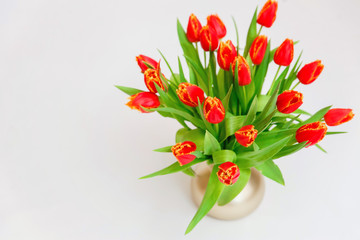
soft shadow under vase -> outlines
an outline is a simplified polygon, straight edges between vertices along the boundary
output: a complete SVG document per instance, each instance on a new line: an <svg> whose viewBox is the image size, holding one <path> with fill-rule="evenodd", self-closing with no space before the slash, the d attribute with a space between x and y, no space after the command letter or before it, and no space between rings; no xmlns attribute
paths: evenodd
<svg viewBox="0 0 360 240"><path fill-rule="evenodd" d="M252 213L260 204L263 198L265 190L265 186L264 179L263 175L256 170L257 169L251 168L251 176L248 183L237 197L235 198L229 203L223 206L218 206L217 204L212 208L208 214L208 216L223 220L232 220L241 218L246 216ZM211 167L206 164L200 164L196 170L196 176L192 178L191 183L191 188L192 196L193 200L197 206L199 206L204 196L207 184L211 171Z"/></svg>

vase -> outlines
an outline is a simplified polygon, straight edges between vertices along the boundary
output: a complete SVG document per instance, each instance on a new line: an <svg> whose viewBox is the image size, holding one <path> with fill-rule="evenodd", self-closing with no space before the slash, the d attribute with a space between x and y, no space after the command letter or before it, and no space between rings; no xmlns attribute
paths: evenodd
<svg viewBox="0 0 360 240"><path fill-rule="evenodd" d="M214 206L207 215L218 219L225 220L233 220L241 218L247 216L256 210L256 209L260 204L263 198L265 190L265 186L264 179L263 175L258 171L252 167L250 179L247 184L237 197L236 197L229 203L223 206L220 206L216 204ZM192 178L191 183L191 188L192 198L195 204L199 206L203 198L210 175L213 166L203 163L199 164L195 170L196 176Z"/></svg>

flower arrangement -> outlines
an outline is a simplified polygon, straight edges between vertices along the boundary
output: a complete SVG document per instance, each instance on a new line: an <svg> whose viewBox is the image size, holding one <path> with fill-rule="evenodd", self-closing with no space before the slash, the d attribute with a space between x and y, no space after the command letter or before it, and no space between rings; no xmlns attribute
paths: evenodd
<svg viewBox="0 0 360 240"><path fill-rule="evenodd" d="M143 113L157 112L163 116L176 119L183 126L176 134L176 144L154 150L158 152L172 152L176 159L174 163L166 168L143 177L148 178L182 171L191 176L195 176L192 166L205 161L213 166L205 194L197 212L187 228L186 233L190 232L215 204L222 206L232 201L243 189L250 177L250 169L255 168L265 176L284 185L283 175L274 160L294 153L302 149L314 145L323 150L318 144L326 135L342 133L344 132L329 132L327 126L336 126L351 120L354 115L351 109L347 109L326 107L313 114L300 109L304 99L302 93L294 90L300 84L310 84L316 80L323 70L324 66L320 60L308 63L301 67L300 54L292 67L295 41L286 38L281 45L272 49L268 37L260 34L263 27L271 28L276 18L278 4L276 0L268 0L259 13L255 10L248 32L244 49L240 52L238 33L236 46L231 40L222 41L228 31L218 15L207 16L207 23L204 27L194 14L190 15L186 32L178 20L177 25L178 35L190 76L185 76L180 58L178 58L178 74L174 72L161 52L160 52L171 73L171 78L165 77L160 68L160 62L141 54L135 58L143 74L147 91L121 86L115 86L130 96L127 106ZM263 91L263 84L266 78L274 79L268 91ZM276 76L266 76L270 65L277 65ZM199 41L204 53L202 55L199 45Z"/></svg>

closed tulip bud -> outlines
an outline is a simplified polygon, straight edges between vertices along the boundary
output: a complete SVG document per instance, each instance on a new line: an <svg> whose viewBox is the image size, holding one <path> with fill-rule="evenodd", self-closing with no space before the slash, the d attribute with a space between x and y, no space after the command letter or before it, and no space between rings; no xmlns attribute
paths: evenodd
<svg viewBox="0 0 360 240"><path fill-rule="evenodd" d="M245 147L249 147L255 140L257 136L258 131L256 129L255 130L253 125L248 125L244 126L237 131L235 132L235 136L238 143L243 146Z"/></svg>
<svg viewBox="0 0 360 240"><path fill-rule="evenodd" d="M303 94L299 92L292 90L289 90L285 91L278 96L276 104L279 112L287 114L291 113L298 109L303 103Z"/></svg>
<svg viewBox="0 0 360 240"><path fill-rule="evenodd" d="M205 100L203 108L204 115L206 120L211 123L216 124L222 122L225 117L225 110L222 103L218 98L214 97L207 97Z"/></svg>
<svg viewBox="0 0 360 240"><path fill-rule="evenodd" d="M184 142L178 143L173 146L172 146L171 150L176 158L180 165L181 166L182 166L191 162L196 158L196 156L191 154L192 153L196 150L196 144L190 141L186 141Z"/></svg>
<svg viewBox="0 0 360 240"><path fill-rule="evenodd" d="M274 58L274 62L279 65L282 66L288 66L292 62L294 53L293 41L290 39L286 39L278 48L275 53Z"/></svg>
<svg viewBox="0 0 360 240"><path fill-rule="evenodd" d="M138 64L141 69L142 74L143 73L149 68L145 63L146 63L152 67L152 69L156 69L158 66L158 62L157 62L153 59L144 55L140 55L136 57L136 60Z"/></svg>
<svg viewBox="0 0 360 240"><path fill-rule="evenodd" d="M324 117L325 121L328 126L336 126L349 121L354 117L354 114L351 109L333 108L335 109L330 109L325 115Z"/></svg>
<svg viewBox="0 0 360 240"><path fill-rule="evenodd" d="M238 83L240 86L244 86L250 84L251 82L251 75L249 66L245 58L239 55L240 56L235 57L234 61L232 64L232 70L234 77L237 73L238 77ZM237 71L235 71L236 63L237 65Z"/></svg>
<svg viewBox="0 0 360 240"><path fill-rule="evenodd" d="M324 67L320 60L317 60L313 62L305 65L304 65L300 71L298 72L297 77L302 84L309 84L315 81L321 73Z"/></svg>
<svg viewBox="0 0 360 240"><path fill-rule="evenodd" d="M160 106L160 102L158 96L155 94L151 92L142 92L138 93L129 97L129 101L130 100L126 105L130 107L131 109L135 109L143 113L147 113L149 112L143 109L144 108L150 109L159 107Z"/></svg>
<svg viewBox="0 0 360 240"><path fill-rule="evenodd" d="M265 27L270 28L274 22L276 18L276 16L278 5L276 0L268 0L263 7L260 12L257 19L257 23Z"/></svg>
<svg viewBox="0 0 360 240"><path fill-rule="evenodd" d="M147 69L144 73L144 78L145 84L149 91L153 93L157 93L157 88L156 90L155 84L157 84L163 91L165 88L160 76L160 67L158 64L157 69Z"/></svg>
<svg viewBox="0 0 360 240"><path fill-rule="evenodd" d="M299 143L307 141L307 147L314 145L321 141L324 137L327 131L327 127L326 124L318 121L319 122L315 122L307 124L301 127L296 131L296 136L295 134L296 139Z"/></svg>
<svg viewBox="0 0 360 240"><path fill-rule="evenodd" d="M191 107L196 107L198 106L198 102L199 100L201 104L204 100L204 91L199 87L193 84L189 83L181 83L176 91L177 94L181 102Z"/></svg>
<svg viewBox="0 0 360 240"><path fill-rule="evenodd" d="M225 26L221 19L217 16L219 15L211 15L207 17L207 25L215 29L216 32L219 39L223 38L226 34L227 31Z"/></svg>
<svg viewBox="0 0 360 240"><path fill-rule="evenodd" d="M234 60L237 55L237 52L235 47L231 41L229 40L225 42L220 42L220 44L219 48L217 52L217 60L220 67L221 68L228 71L230 67L231 64Z"/></svg>
<svg viewBox="0 0 360 240"><path fill-rule="evenodd" d="M200 22L197 17L193 14L191 14L189 18L187 29L187 34L186 32L187 37L190 42L196 42L200 41L200 31L202 28L202 26Z"/></svg>
<svg viewBox="0 0 360 240"><path fill-rule="evenodd" d="M217 35L216 31L214 28L207 26L205 26L201 29L200 34L200 42L202 47L204 51L212 51L216 50L219 44L219 39ZM210 48L211 45L211 50Z"/></svg>
<svg viewBox="0 0 360 240"><path fill-rule="evenodd" d="M253 64L257 65L261 64L265 54L267 46L267 37L263 35L259 35L261 36L256 37L251 46L249 52Z"/></svg>
<svg viewBox="0 0 360 240"><path fill-rule="evenodd" d="M240 175L240 173L239 169L237 165L231 162L226 162L219 165L217 175L220 182L226 185L231 185L235 183L238 179Z"/></svg>

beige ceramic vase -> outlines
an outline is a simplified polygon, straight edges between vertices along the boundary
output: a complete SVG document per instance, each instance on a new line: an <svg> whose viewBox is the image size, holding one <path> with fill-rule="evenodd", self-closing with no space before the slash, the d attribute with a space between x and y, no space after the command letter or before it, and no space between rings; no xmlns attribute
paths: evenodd
<svg viewBox="0 0 360 240"><path fill-rule="evenodd" d="M223 220L232 220L241 218L246 216L250 214L258 207L262 200L264 195L265 189L264 176L255 169L253 167L251 170L251 176L248 183L237 197L235 198L229 203L223 206L219 206L216 204L211 210L208 215L215 218ZM195 170L196 175L191 181L191 188L192 196L193 200L197 206L199 206L205 193L206 188L207 184L211 171L211 167L205 163L199 164Z"/></svg>

